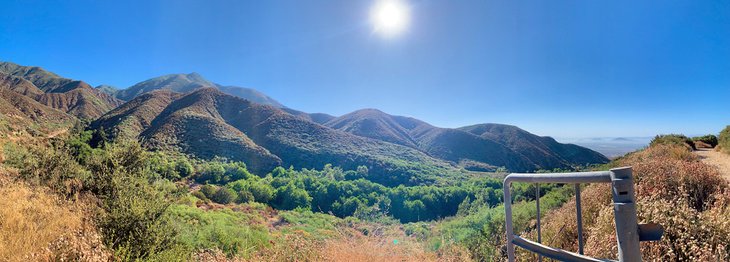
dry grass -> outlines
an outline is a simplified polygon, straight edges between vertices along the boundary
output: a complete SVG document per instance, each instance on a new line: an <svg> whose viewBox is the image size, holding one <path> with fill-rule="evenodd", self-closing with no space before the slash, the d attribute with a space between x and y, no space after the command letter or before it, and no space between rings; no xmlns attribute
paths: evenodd
<svg viewBox="0 0 730 262"><path fill-rule="evenodd" d="M653 261L730 261L730 187L714 167L702 163L684 147L657 145L618 160L616 165L633 165L636 183L639 222L655 222L665 226L665 234L660 242L642 242L643 259ZM617 253L613 213L609 191L605 185L590 185L582 192L583 207L585 250L587 255L602 258L615 258ZM575 209L574 200L546 216L542 234L550 245L569 250L577 250L575 226Z"/></svg>
<svg viewBox="0 0 730 262"><path fill-rule="evenodd" d="M210 250L197 254L193 260L200 261L214 261L218 262L231 261L346 261L354 262L403 261L471 261L468 251L457 247L446 248L435 252L431 252L419 242L406 238L397 237L402 242L393 242L395 236L391 235L367 236L351 232L343 233L339 237L318 241L303 237L304 234L286 234L280 240L272 244L270 248L259 251L251 257L246 259L240 258L228 258L221 251Z"/></svg>
<svg viewBox="0 0 730 262"><path fill-rule="evenodd" d="M94 227L89 223L81 205L69 203L44 190L29 187L21 183L4 181L0 186L0 261L109 261L109 255L101 243L101 240Z"/></svg>

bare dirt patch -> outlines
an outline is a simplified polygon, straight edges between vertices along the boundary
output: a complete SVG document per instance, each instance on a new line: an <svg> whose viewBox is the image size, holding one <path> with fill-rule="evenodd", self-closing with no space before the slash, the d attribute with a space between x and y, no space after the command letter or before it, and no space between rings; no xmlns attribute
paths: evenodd
<svg viewBox="0 0 730 262"><path fill-rule="evenodd" d="M701 148L693 152L698 155L702 162L716 167L724 178L730 181L730 155L710 149Z"/></svg>

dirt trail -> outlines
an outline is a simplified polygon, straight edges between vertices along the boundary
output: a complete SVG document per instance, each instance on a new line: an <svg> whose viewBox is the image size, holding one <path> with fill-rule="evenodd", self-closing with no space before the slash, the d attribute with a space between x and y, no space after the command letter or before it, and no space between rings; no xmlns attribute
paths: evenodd
<svg viewBox="0 0 730 262"><path fill-rule="evenodd" d="M700 157L701 161L707 164L717 167L721 175L725 178L730 181L730 155L716 151L713 149L698 149L695 153Z"/></svg>

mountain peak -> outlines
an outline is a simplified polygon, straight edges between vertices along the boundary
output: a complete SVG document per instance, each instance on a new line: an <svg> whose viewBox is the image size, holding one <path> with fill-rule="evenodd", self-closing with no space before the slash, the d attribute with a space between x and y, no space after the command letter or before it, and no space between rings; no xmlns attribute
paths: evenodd
<svg viewBox="0 0 730 262"><path fill-rule="evenodd" d="M156 90L165 89L180 93L187 93L202 88L212 88L217 89L224 93L245 99L256 103L274 106L280 108L284 107L281 103L254 89L234 86L225 86L211 82L195 71L187 74L169 74L149 79L138 83L124 90L120 90L116 94L118 98L128 101L141 94Z"/></svg>

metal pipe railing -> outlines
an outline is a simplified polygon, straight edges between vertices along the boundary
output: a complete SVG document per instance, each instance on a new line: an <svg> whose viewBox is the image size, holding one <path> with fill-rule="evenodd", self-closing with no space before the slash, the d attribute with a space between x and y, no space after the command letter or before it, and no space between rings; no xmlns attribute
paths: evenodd
<svg viewBox="0 0 730 262"><path fill-rule="evenodd" d="M619 261L642 261L639 246L640 227L637 223L634 188L631 167L615 168L608 171L564 173L530 174L515 173L508 175L504 180L504 205L506 218L505 223L507 238L507 251L508 261L514 262L514 244L538 254L538 259L541 260L543 256L564 261L603 261L583 255L583 235L580 184L585 183L611 183L614 205L619 255ZM574 184L575 191L579 249L578 254L541 245L540 196L539 183L553 183ZM536 194L538 242L533 242L515 235L512 220L512 211L511 186L512 182L525 182L537 184ZM660 234L656 229L651 232ZM656 237L647 235L647 239Z"/></svg>
<svg viewBox="0 0 730 262"><path fill-rule="evenodd" d="M578 236L578 243L579 249L578 253L582 255L584 254L583 232L582 217L581 193L580 185L581 184L575 184L574 187L575 190L576 206L577 232Z"/></svg>

